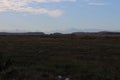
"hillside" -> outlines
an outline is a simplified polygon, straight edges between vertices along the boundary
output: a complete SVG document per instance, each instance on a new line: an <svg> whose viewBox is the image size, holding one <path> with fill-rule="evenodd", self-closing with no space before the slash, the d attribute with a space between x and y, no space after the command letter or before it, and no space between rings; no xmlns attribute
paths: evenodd
<svg viewBox="0 0 120 80"><path fill-rule="evenodd" d="M57 78L60 76L63 76L63 78L70 78L70 80L119 80L120 78L120 36L117 36L109 35L109 37L97 35L82 35L78 36L69 34L71 35L47 35L43 36L37 35L1 35L0 38L0 80L62 80Z"/></svg>

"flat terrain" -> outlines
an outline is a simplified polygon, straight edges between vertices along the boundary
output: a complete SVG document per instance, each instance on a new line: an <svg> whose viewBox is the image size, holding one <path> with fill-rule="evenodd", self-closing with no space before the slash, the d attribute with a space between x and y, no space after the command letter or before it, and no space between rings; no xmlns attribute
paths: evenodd
<svg viewBox="0 0 120 80"><path fill-rule="evenodd" d="M77 36L73 35L67 35L63 36L59 35L60 36L48 35L44 36L34 35L35 36L29 35L10 35L4 36L6 35L1 35L0 38L0 80L61 80L56 78L58 77L56 76L62 75L61 76L70 78L70 80L120 80L120 35L108 35L110 36L102 35L81 35Z"/></svg>

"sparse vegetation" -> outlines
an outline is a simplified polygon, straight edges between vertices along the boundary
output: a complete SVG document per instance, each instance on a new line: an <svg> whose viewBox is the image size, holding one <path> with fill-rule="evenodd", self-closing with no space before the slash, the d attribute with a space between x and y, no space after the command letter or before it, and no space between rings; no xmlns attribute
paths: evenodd
<svg viewBox="0 0 120 80"><path fill-rule="evenodd" d="M58 76L60 75L71 80L119 80L120 78L120 35L97 35L93 34L93 35L88 34L82 35L71 35L65 34L67 35L40 35L42 36L36 35L1 35L0 38L0 80L58 80Z"/></svg>

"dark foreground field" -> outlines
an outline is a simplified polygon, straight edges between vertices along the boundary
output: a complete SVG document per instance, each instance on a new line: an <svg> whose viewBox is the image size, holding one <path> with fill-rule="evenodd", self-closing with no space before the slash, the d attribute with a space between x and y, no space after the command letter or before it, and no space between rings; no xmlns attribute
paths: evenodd
<svg viewBox="0 0 120 80"><path fill-rule="evenodd" d="M120 36L111 35L107 36L103 35L95 36L96 35L90 36L92 35L83 36L85 35L77 36L72 35L66 36L52 36L54 35L43 36L33 35L35 36L25 35L20 35L16 36L14 35L2 36L1 34L0 39L0 80L61 80L63 79L58 79L58 76L62 76L65 78L71 78L69 79L71 80L120 80ZM70 80L68 79L66 79L66 80Z"/></svg>

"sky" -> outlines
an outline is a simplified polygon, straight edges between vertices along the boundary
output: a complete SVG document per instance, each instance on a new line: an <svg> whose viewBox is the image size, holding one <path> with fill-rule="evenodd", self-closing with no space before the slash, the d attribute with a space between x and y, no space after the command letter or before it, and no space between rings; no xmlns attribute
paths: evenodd
<svg viewBox="0 0 120 80"><path fill-rule="evenodd" d="M0 31L3 32L43 32L47 33L56 32L61 32L65 33L72 32L76 32L80 31L84 32L88 32L95 31L93 32L100 31L120 31L120 4L119 6L120 0L0 0Z"/></svg>

